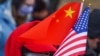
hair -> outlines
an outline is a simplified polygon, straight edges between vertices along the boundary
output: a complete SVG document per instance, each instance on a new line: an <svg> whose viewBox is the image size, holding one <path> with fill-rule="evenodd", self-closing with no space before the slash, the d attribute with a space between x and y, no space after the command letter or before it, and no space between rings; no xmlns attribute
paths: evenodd
<svg viewBox="0 0 100 56"><path fill-rule="evenodd" d="M88 27L88 37L92 39L96 38L100 38L100 9L94 9L90 14L89 18Z"/></svg>
<svg viewBox="0 0 100 56"><path fill-rule="evenodd" d="M37 20L44 20L39 18L40 17L34 16L34 13L38 13L44 10L48 10L46 4L43 0L36 0L36 3L34 9L32 13L32 15L33 13L32 18L35 18L30 21Z"/></svg>
<svg viewBox="0 0 100 56"><path fill-rule="evenodd" d="M42 0L36 0L35 8L34 9L33 14L35 12L39 12L45 9L47 9L46 3Z"/></svg>
<svg viewBox="0 0 100 56"><path fill-rule="evenodd" d="M11 2L12 6L14 6L17 11L19 9L21 5L25 0L12 0L12 4Z"/></svg>

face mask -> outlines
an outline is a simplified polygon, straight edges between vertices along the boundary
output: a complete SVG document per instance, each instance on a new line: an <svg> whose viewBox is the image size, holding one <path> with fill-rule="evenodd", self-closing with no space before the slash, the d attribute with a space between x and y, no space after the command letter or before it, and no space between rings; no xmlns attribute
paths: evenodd
<svg viewBox="0 0 100 56"><path fill-rule="evenodd" d="M19 13L21 16L25 16L31 13L32 13L33 9L33 6L30 6L24 5L20 7L19 12Z"/></svg>

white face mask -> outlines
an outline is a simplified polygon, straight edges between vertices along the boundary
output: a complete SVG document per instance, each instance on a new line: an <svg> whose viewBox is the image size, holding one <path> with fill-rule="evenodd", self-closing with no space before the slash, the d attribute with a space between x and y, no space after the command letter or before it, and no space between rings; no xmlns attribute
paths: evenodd
<svg viewBox="0 0 100 56"><path fill-rule="evenodd" d="M19 10L19 13L21 16L25 16L31 13L32 13L33 9L34 9L33 6L23 5L22 5Z"/></svg>

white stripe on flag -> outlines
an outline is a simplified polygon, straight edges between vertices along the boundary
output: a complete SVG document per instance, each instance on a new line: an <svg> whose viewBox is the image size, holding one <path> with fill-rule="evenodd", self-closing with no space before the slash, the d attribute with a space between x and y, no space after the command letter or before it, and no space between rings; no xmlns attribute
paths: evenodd
<svg viewBox="0 0 100 56"><path fill-rule="evenodd" d="M68 37L75 33L74 29L73 31L70 32L68 36L66 36L66 37L62 43L65 42Z"/></svg>
<svg viewBox="0 0 100 56"><path fill-rule="evenodd" d="M71 51L70 51L67 53L61 56L68 56L75 53L83 51L87 48L85 47L82 47L75 49Z"/></svg>
<svg viewBox="0 0 100 56"><path fill-rule="evenodd" d="M69 35L65 37L68 37L74 33L76 32L74 30L72 31L68 34Z"/></svg>
<svg viewBox="0 0 100 56"><path fill-rule="evenodd" d="M76 34L75 36L71 37L64 43L62 43L59 49L60 49L64 46L69 42L80 37L79 36L81 37L82 36L87 36L87 32L82 32L84 33ZM58 51L59 51L59 50L58 49Z"/></svg>
<svg viewBox="0 0 100 56"><path fill-rule="evenodd" d="M62 46L72 41L73 40L78 38L82 36L87 36L87 32L83 32L78 34L77 34L69 38L65 43L65 44L62 45Z"/></svg>
<svg viewBox="0 0 100 56"><path fill-rule="evenodd" d="M58 52L57 55L61 54L63 52L68 49L70 49L70 48L75 46L78 45L86 43L86 39L82 39L84 40L80 40L76 42L71 43L73 44L68 45L64 48L63 49L60 49L62 50ZM62 48L64 46L60 47ZM66 43L65 42L65 44L66 44Z"/></svg>

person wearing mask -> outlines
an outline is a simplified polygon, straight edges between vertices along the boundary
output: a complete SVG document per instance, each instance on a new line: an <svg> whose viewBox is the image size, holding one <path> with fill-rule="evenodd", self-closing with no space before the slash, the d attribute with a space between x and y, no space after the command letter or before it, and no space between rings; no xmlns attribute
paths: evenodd
<svg viewBox="0 0 100 56"><path fill-rule="evenodd" d="M0 0L0 2L3 4L0 4L0 56L4 56L4 50L5 44L9 36L14 29L21 24L25 22L27 14L30 13L31 13L32 10L33 12L33 8L35 1L36 0L29 0L31 1L27 0L12 0L11 3L11 7L10 4L8 2L9 1L7 0ZM25 11L26 13L23 17L22 13L23 15ZM8 7L7 5L6 7L7 3L9 4L9 5ZM27 10L28 11L23 10L23 8Z"/></svg>
<svg viewBox="0 0 100 56"><path fill-rule="evenodd" d="M17 27L18 26L23 23L26 22L27 18L28 15L31 14L34 9L35 4L35 0L13 0L12 3L12 13L14 18L16 22Z"/></svg>
<svg viewBox="0 0 100 56"><path fill-rule="evenodd" d="M100 54L100 9L94 9L90 14L89 18L88 29L88 44L86 56L99 56Z"/></svg>
<svg viewBox="0 0 100 56"><path fill-rule="evenodd" d="M37 20L37 18L31 22L30 22L23 24L20 26L14 31L13 32L8 39L6 43L5 52L5 56L50 56L52 52L55 52L56 50L56 49L53 45L47 44L34 43L32 42L20 43L16 40L19 40L17 39L21 37L18 37L23 34L23 33L27 31L32 27L33 27L39 23L40 22L42 22L39 20L43 20L39 18L44 18L44 15L43 17L39 17ZM35 5L37 5L37 7L36 6L33 13L31 14L34 15L34 12L39 13L39 12L44 11L44 10L46 7L44 3L45 2L41 3L43 5L40 5L40 2L39 1L43 1L42 0L38 0L38 2L39 2L39 3ZM37 8L38 10L36 11L35 9Z"/></svg>

